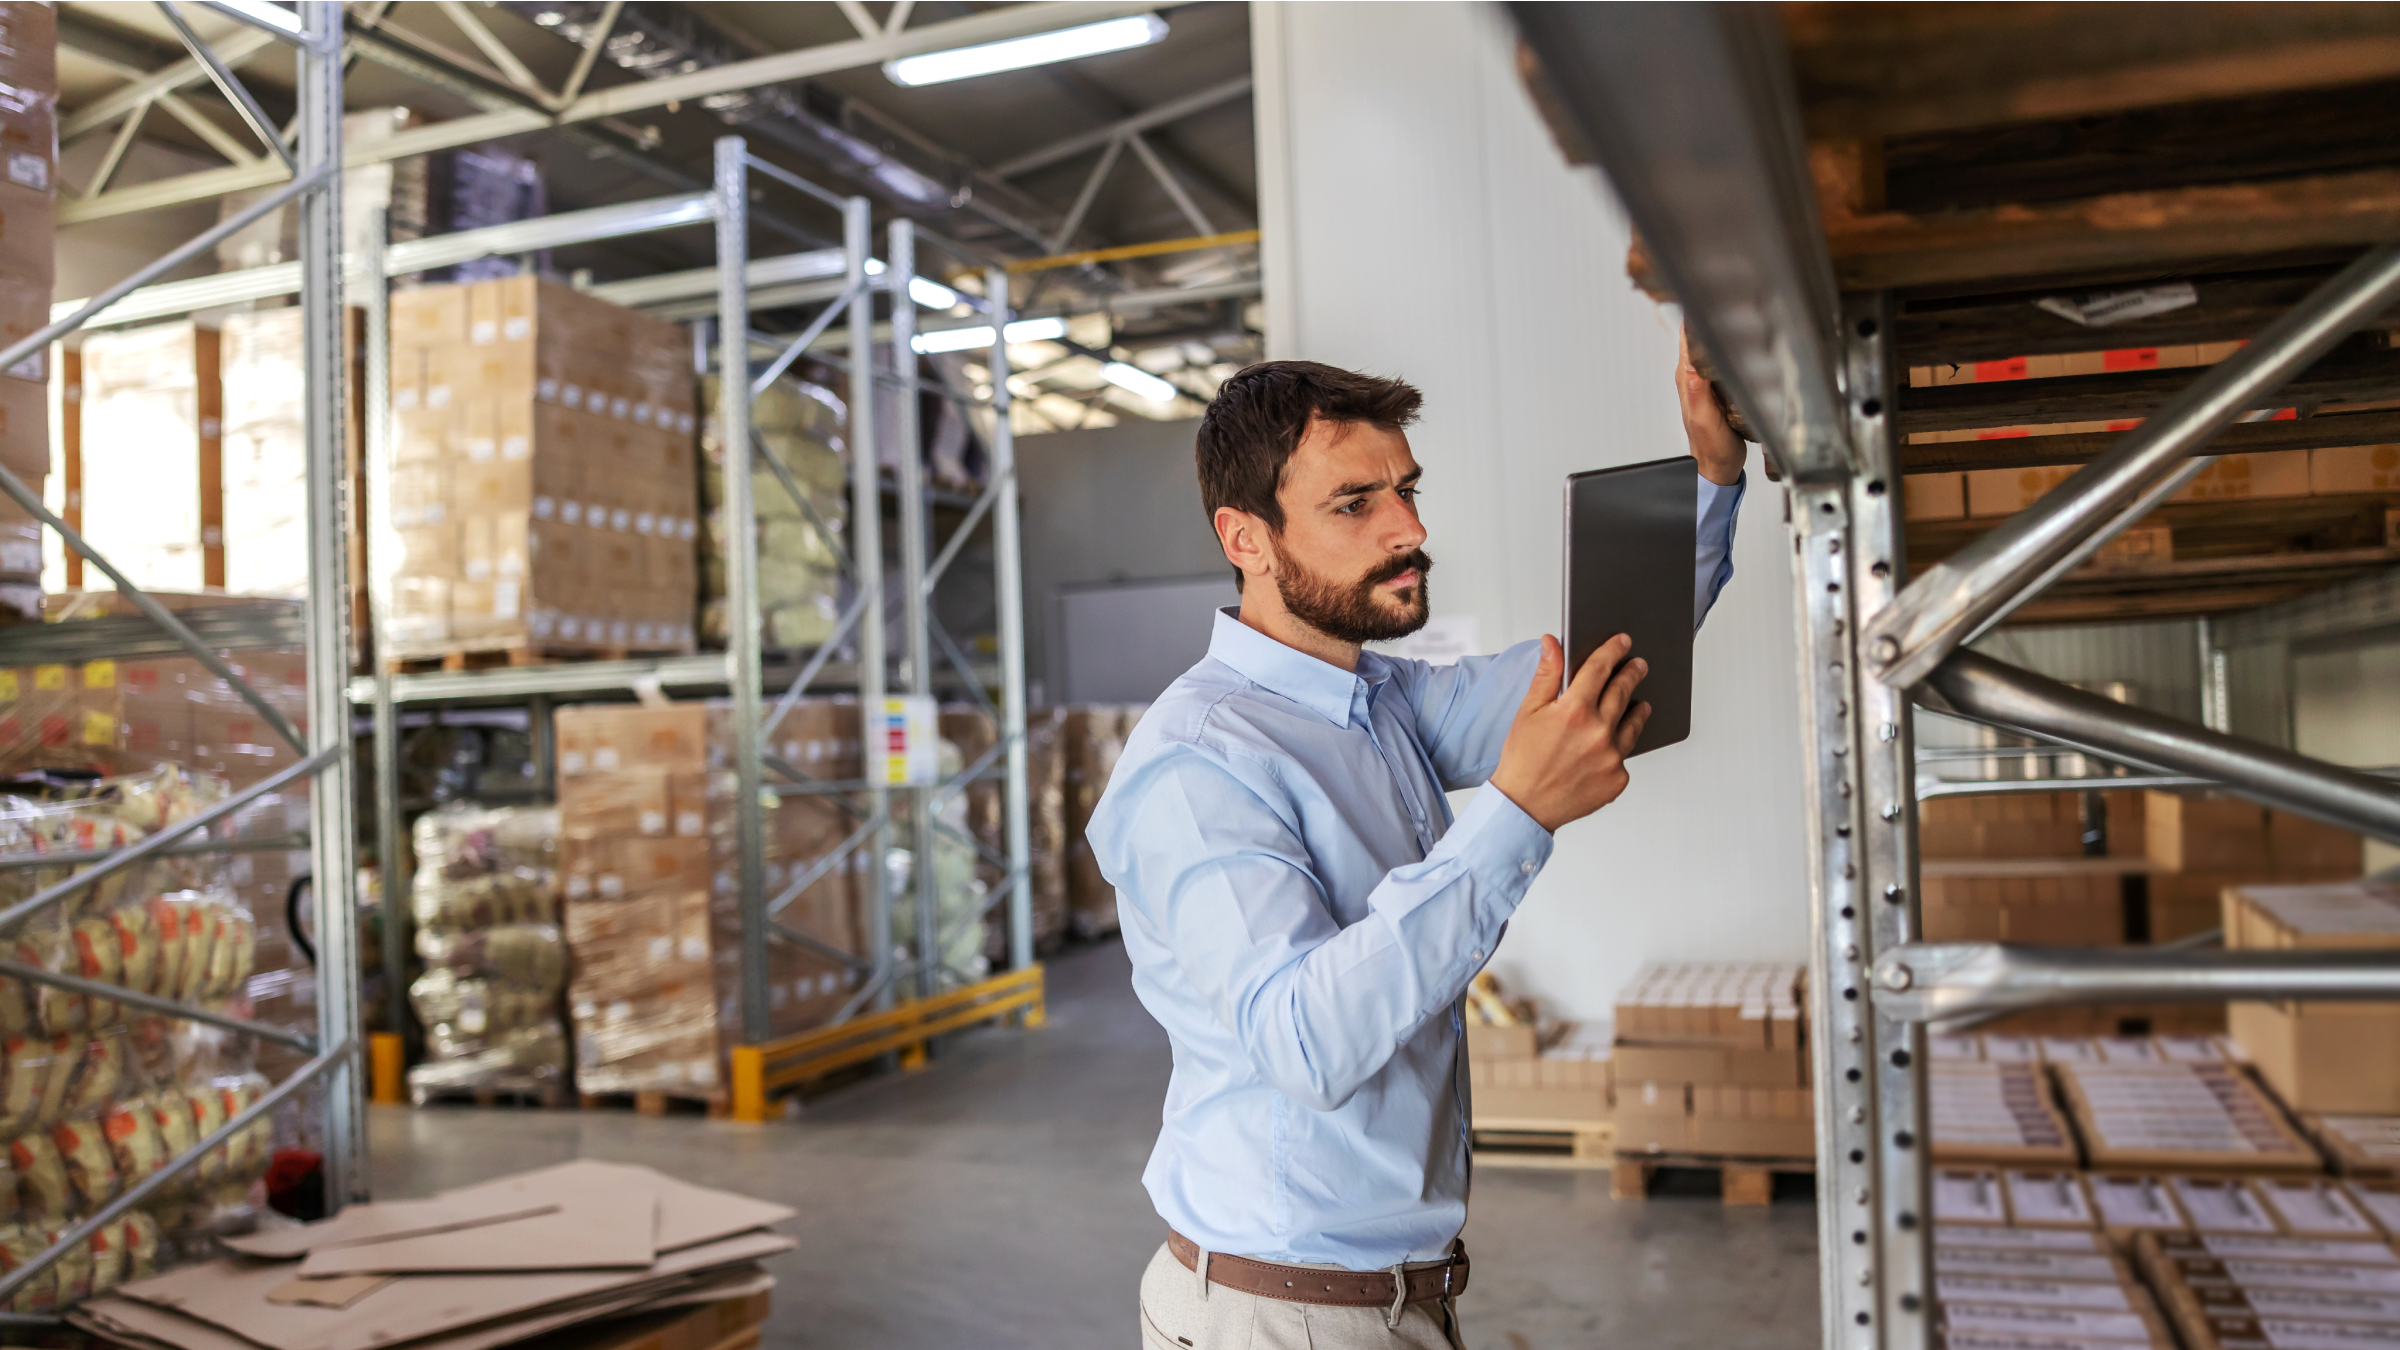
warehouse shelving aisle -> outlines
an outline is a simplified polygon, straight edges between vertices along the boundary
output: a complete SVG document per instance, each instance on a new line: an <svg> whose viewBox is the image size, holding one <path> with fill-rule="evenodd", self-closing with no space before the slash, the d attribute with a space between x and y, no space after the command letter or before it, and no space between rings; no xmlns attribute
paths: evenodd
<svg viewBox="0 0 2400 1350"><path fill-rule="evenodd" d="M2400 218L2389 208L2388 166L2303 157L2310 118L2212 110L2201 101L2305 94L2327 100L2395 78L2389 13L2347 6L2298 24L2276 7L2018 7L1512 6L1540 102L1569 155L1603 167L1639 233L1635 273L1652 292L1675 300L1786 486L1794 556L1808 806L1822 1345L1921 1349L1937 1344L1925 1025L2066 1004L2242 999L2400 999L2400 965L2375 952L2074 948L1924 941L1921 927L1912 702L2133 767L2163 786L2206 783L2263 805L2386 840L2400 840L2400 787L2225 733L2221 688L2206 727L2117 703L1997 662L1966 645L2013 616L2080 617L2284 606L2225 622L2273 635L2391 610L2392 541L2364 548L2349 533L2389 528L2391 493L2169 507L2165 520L2201 529L2227 557L2086 571L2081 566L2231 451L2315 451L2386 441L2394 365L2373 342L2343 343L2400 298ZM2150 342L2226 344L2203 372L2106 371L1961 391L1912 380L1911 367ZM2083 465L2014 515L1914 533L1904 520L1905 474ZM2116 152L2048 178L2009 157L2040 141L1991 134L2014 123L2066 120L2104 142L2109 116L2178 114L2217 131L2182 143L2153 129L2126 140L2162 157L2156 167ZM2067 310L2170 278L2184 293L2102 338ZM1974 439L1972 427L2047 422L2057 434ZM1909 537L1940 558L1910 574ZM1917 171L1904 201L1897 144ZM2314 415L2261 421L2284 401ZM2330 599L2301 593L2349 577Z"/></svg>

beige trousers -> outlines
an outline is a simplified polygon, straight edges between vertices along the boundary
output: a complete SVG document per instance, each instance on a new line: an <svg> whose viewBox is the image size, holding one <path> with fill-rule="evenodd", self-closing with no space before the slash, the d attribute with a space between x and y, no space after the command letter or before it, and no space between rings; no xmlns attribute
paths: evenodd
<svg viewBox="0 0 2400 1350"><path fill-rule="evenodd" d="M1456 1325L1455 1310L1437 1301L1407 1304L1396 1328L1386 1328L1386 1309L1307 1305L1263 1298L1213 1284L1202 1290L1197 1274L1183 1266L1163 1243L1144 1273L1140 1293L1143 1350L1465 1350Z"/></svg>

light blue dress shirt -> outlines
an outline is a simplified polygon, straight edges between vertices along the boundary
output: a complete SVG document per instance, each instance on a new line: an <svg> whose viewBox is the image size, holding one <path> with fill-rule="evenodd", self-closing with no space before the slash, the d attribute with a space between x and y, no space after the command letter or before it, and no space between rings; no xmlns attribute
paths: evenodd
<svg viewBox="0 0 2400 1350"><path fill-rule="evenodd" d="M1485 784L1538 662L1538 642L1444 666L1365 652L1354 675L1245 627L1229 609L1217 616L1209 655L1155 700L1132 735L1087 830L1102 872L1115 888L1137 996L1169 1033L1174 1061L1160 1136L1143 1179L1162 1218L1209 1251L1368 1270L1441 1257L1464 1224L1468 1184L1466 1071L1457 1003L1552 849L1552 837L1498 790L1479 791L1454 822L1444 792ZM1700 479L1696 626L1731 574L1730 548L1742 484L1722 489Z"/></svg>

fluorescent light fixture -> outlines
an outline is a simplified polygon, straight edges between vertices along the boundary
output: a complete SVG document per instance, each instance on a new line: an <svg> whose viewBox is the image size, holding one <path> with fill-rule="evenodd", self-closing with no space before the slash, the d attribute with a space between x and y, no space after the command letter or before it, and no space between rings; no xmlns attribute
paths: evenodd
<svg viewBox="0 0 2400 1350"><path fill-rule="evenodd" d="M960 351L991 347L993 340L993 329L988 325L938 330L917 335L911 343L915 351L926 354ZM1066 320L1057 316L1023 320L1007 325L1006 342L1013 344L1052 340L1064 337L1067 330Z"/></svg>
<svg viewBox="0 0 2400 1350"><path fill-rule="evenodd" d="M912 277L909 286L910 295L919 306L935 310L947 310L957 307L961 302L957 293L950 288L923 276Z"/></svg>
<svg viewBox="0 0 2400 1350"><path fill-rule="evenodd" d="M900 58L883 64L884 73L895 83L905 86L921 86L1104 54L1155 43L1168 35L1168 24L1155 14L1141 14L1003 41Z"/></svg>
<svg viewBox="0 0 2400 1350"><path fill-rule="evenodd" d="M911 296L919 306L937 310L951 309L962 303L960 296L952 289L923 276L916 276L911 279L909 288ZM882 259L869 258L864 267L869 276L881 276L887 269Z"/></svg>
<svg viewBox="0 0 2400 1350"><path fill-rule="evenodd" d="M205 6L296 37L303 35L305 30L300 16L289 9L261 0L205 0Z"/></svg>
<svg viewBox="0 0 2400 1350"><path fill-rule="evenodd" d="M1162 403L1170 401L1179 396L1182 391L1165 379L1127 363L1110 361L1103 366L1102 375L1107 382L1147 400Z"/></svg>

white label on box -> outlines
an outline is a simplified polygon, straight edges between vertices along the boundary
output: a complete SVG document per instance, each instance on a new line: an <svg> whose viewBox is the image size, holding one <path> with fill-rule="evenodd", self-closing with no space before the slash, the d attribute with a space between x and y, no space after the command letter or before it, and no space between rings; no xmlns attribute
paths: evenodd
<svg viewBox="0 0 2400 1350"><path fill-rule="evenodd" d="M547 496L538 496L533 500L532 511L535 519L546 520L550 519L556 514L557 508L555 501Z"/></svg>
<svg viewBox="0 0 2400 1350"><path fill-rule="evenodd" d="M569 641L579 640L581 635L582 621L576 615L561 616L558 626L560 639Z"/></svg>
<svg viewBox="0 0 2400 1350"><path fill-rule="evenodd" d="M677 422L677 430L688 434L693 430L694 420L690 413L686 412L679 415Z"/></svg>
<svg viewBox="0 0 2400 1350"><path fill-rule="evenodd" d="M558 395L558 381L554 378L543 378L537 382L537 399L546 402L556 402Z"/></svg>
<svg viewBox="0 0 2400 1350"><path fill-rule="evenodd" d="M630 409L629 401L621 396L610 399L609 412L611 416L620 419L627 417Z"/></svg>
<svg viewBox="0 0 2400 1350"><path fill-rule="evenodd" d="M583 509L581 503L571 499L566 501L560 509L560 517L564 523L572 525L581 523Z"/></svg>
<svg viewBox="0 0 2400 1350"><path fill-rule="evenodd" d="M437 502L427 504L423 509L423 520L426 525L435 525L440 523L446 518L446 504Z"/></svg>
<svg viewBox="0 0 2400 1350"><path fill-rule="evenodd" d="M201 533L204 547L222 547L224 541L222 527L218 526L206 526Z"/></svg>
<svg viewBox="0 0 2400 1350"><path fill-rule="evenodd" d="M646 835L657 835L663 833L665 828L665 811L650 809L641 812L639 818L639 830Z"/></svg>
<svg viewBox="0 0 2400 1350"><path fill-rule="evenodd" d="M0 542L0 571L22 573L37 572L42 569L42 544L30 541Z"/></svg>
<svg viewBox="0 0 2400 1350"><path fill-rule="evenodd" d="M652 406L645 401L634 405L633 418L637 425L647 426L651 423L653 414Z"/></svg>
<svg viewBox="0 0 2400 1350"><path fill-rule="evenodd" d="M734 878L731 872L721 870L715 874L712 883L712 890L714 894L722 896L731 895L734 889Z"/></svg>
<svg viewBox="0 0 2400 1350"><path fill-rule="evenodd" d="M465 569L468 580L477 581L485 579L491 571L489 560L481 558L468 560Z"/></svg>
<svg viewBox="0 0 2400 1350"><path fill-rule="evenodd" d="M220 419L213 417L204 417L200 423L200 435L202 439L220 439L222 434L222 425Z"/></svg>
<svg viewBox="0 0 2400 1350"><path fill-rule="evenodd" d="M706 942L697 936L687 936L681 940L681 950L682 960L693 962L708 960L708 951Z"/></svg>
<svg viewBox="0 0 2400 1350"><path fill-rule="evenodd" d="M612 644L621 646L626 643L628 635L628 625L626 621L618 620L611 624L609 631L609 640Z"/></svg>
<svg viewBox="0 0 2400 1350"><path fill-rule="evenodd" d="M392 397L392 404L394 411L410 411L416 407L418 399L417 390L411 386L394 390Z"/></svg>
<svg viewBox="0 0 2400 1350"><path fill-rule="evenodd" d="M13 151L9 153L8 174L10 181L18 185L44 191L49 189L49 177L47 160L43 156L19 151Z"/></svg>
<svg viewBox="0 0 2400 1350"><path fill-rule="evenodd" d="M559 763L561 772L567 774L579 774L585 770L585 756L579 749L560 752Z"/></svg>
<svg viewBox="0 0 2400 1350"><path fill-rule="evenodd" d="M625 508L616 508L610 515L609 523L611 528L622 532L630 529L632 520L632 512Z"/></svg>
<svg viewBox="0 0 2400 1350"><path fill-rule="evenodd" d="M531 326L530 319L524 316L513 316L505 320L503 333L505 338L512 341L524 339L530 335Z"/></svg>
<svg viewBox="0 0 2400 1350"><path fill-rule="evenodd" d="M690 541L695 538L697 530L697 522L695 518L683 518L680 523L677 530L678 536L682 541Z"/></svg>
<svg viewBox="0 0 2400 1350"><path fill-rule="evenodd" d="M501 576L514 577L520 575L523 569L523 561L520 556L512 553L503 556L499 561L497 570Z"/></svg>
<svg viewBox="0 0 2400 1350"><path fill-rule="evenodd" d="M570 383L563 386L561 400L564 405L572 410L582 407L583 392L580 386Z"/></svg>
<svg viewBox="0 0 2400 1350"><path fill-rule="evenodd" d="M647 646L650 642L652 631L652 625L645 621L636 623L634 630L634 640L637 645Z"/></svg>
<svg viewBox="0 0 2400 1350"><path fill-rule="evenodd" d="M515 581L502 581L494 585L493 613L495 617L509 619L518 618L520 602L520 584Z"/></svg>
<svg viewBox="0 0 2400 1350"><path fill-rule="evenodd" d="M435 385L428 388L426 396L426 404L428 408L438 409L449 405L451 391L447 385Z"/></svg>
<svg viewBox="0 0 2400 1350"><path fill-rule="evenodd" d="M530 438L521 435L505 437L501 444L501 454L504 459L515 461L527 459L530 455Z"/></svg>
<svg viewBox="0 0 2400 1350"><path fill-rule="evenodd" d="M651 939L648 950L648 959L654 963L663 963L672 959L674 943L672 937L661 936Z"/></svg>
<svg viewBox="0 0 2400 1350"><path fill-rule="evenodd" d="M616 747L603 745L593 752L593 765L596 771L605 772L615 772L620 766L620 757Z"/></svg>
<svg viewBox="0 0 2400 1350"><path fill-rule="evenodd" d="M693 1060L688 1067L688 1074L691 1081L697 1086L712 1086L716 1079L716 1066L712 1060Z"/></svg>
<svg viewBox="0 0 2400 1350"><path fill-rule="evenodd" d="M697 810L686 810L678 813L676 820L676 834L683 836L696 836L702 833L705 827L704 814Z"/></svg>
<svg viewBox="0 0 2400 1350"><path fill-rule="evenodd" d="M587 899L592 890L590 878L583 874L577 873L569 876L566 885L566 896L571 900Z"/></svg>
<svg viewBox="0 0 2400 1350"><path fill-rule="evenodd" d="M658 518L655 513L644 511L635 514L633 518L634 531L639 535L648 536L656 532Z"/></svg>
<svg viewBox="0 0 2400 1350"><path fill-rule="evenodd" d="M625 887L621 875L613 873L602 873L598 879L598 891L603 898L617 898L623 895Z"/></svg>
<svg viewBox="0 0 2400 1350"><path fill-rule="evenodd" d="M585 509L585 522L589 527L598 529L607 527L608 517L607 507L595 502L587 505Z"/></svg>
<svg viewBox="0 0 2400 1350"><path fill-rule="evenodd" d="M548 638L555 629L555 618L547 611L535 611L530 620L530 627L535 637Z"/></svg>
<svg viewBox="0 0 2400 1350"><path fill-rule="evenodd" d="M2171 1184L2195 1228L2208 1231L2273 1234L2277 1232L2275 1221L2239 1181L2217 1184L2176 1177Z"/></svg>
<svg viewBox="0 0 2400 1350"><path fill-rule="evenodd" d="M486 437L468 438L467 448L470 459L476 462L488 462L495 458L497 448L494 439Z"/></svg>
<svg viewBox="0 0 2400 1350"><path fill-rule="evenodd" d="M492 320L481 320L471 324L470 335L471 343L479 345L488 344L497 340L498 332L497 326Z"/></svg>
<svg viewBox="0 0 2400 1350"><path fill-rule="evenodd" d="M627 1001L614 1001L607 1006L606 1019L610 1024L629 1021L633 1014L633 1005Z"/></svg>

